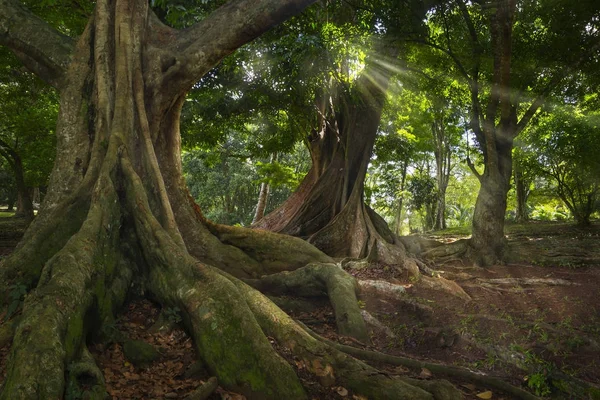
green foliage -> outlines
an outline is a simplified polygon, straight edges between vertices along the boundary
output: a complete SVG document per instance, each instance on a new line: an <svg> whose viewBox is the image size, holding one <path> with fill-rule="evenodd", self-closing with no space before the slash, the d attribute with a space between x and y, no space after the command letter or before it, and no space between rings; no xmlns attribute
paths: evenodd
<svg viewBox="0 0 600 400"><path fill-rule="evenodd" d="M282 186L286 186L290 188L295 188L299 185L305 174L297 172L294 168L280 163L276 161L266 162L256 161L256 172L262 178L258 180L260 183L265 182L272 186L271 187L276 188Z"/></svg>
<svg viewBox="0 0 600 400"><path fill-rule="evenodd" d="M257 156L252 157L249 143L243 141L244 135L231 131L227 141L215 147L197 148L184 152L182 159L184 174L191 193L207 217L215 222L233 225L238 224L247 226L251 223L258 199L261 181L272 185L267 206L267 213L283 202L296 188L300 180L308 170L306 149L299 143L291 154L279 154L279 162L269 162ZM294 169L287 165L295 165Z"/></svg>
<svg viewBox="0 0 600 400"><path fill-rule="evenodd" d="M164 315L168 321L172 324L179 324L182 320L181 314L181 310L177 307L166 307L163 311Z"/></svg>
<svg viewBox="0 0 600 400"><path fill-rule="evenodd" d="M408 190L411 194L411 203L415 210L421 210L425 207L431 206L435 200L435 181L432 177L422 174L418 175L415 175L411 177L408 183Z"/></svg>
<svg viewBox="0 0 600 400"><path fill-rule="evenodd" d="M0 79L3 83L0 87L0 156L4 156L3 170L14 168L14 160L13 153L17 154L22 161L25 178L25 184L30 187L46 185L53 164L55 153L55 137L54 132L58 111L58 96L56 92L30 73L25 71L13 55L3 47L0 51Z"/></svg>
<svg viewBox="0 0 600 400"><path fill-rule="evenodd" d="M548 396L551 392L550 385L548 381L548 377L542 373L536 373L527 376L527 384L530 389L534 391L537 396Z"/></svg>
<svg viewBox="0 0 600 400"><path fill-rule="evenodd" d="M600 152L600 113L585 112L575 106L555 107L551 113L540 119L536 126L532 128L528 140L531 152L537 154L537 168L546 179L545 184L546 189L554 189L577 222L583 225L588 223L592 213L600 209L600 160L598 156Z"/></svg>

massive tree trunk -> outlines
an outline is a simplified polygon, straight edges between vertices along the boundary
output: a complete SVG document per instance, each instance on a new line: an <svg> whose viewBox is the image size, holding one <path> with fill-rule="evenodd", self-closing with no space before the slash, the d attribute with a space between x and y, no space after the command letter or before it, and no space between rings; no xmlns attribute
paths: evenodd
<svg viewBox="0 0 600 400"><path fill-rule="evenodd" d="M409 268L411 273L417 273L414 263L407 261L404 247L388 227L385 221L364 203L364 183L392 71L374 61L369 63L352 89L339 89L337 93L326 96L318 102L319 125L309 137L312 167L297 191L281 206L258 222L255 227L297 236L305 239L330 256L335 257L368 258Z"/></svg>
<svg viewBox="0 0 600 400"><path fill-rule="evenodd" d="M483 266L493 265L502 259L506 241L504 234L504 227L507 202L507 195L510 188L510 183L512 168L512 134L504 134L498 133L496 146L497 163L486 164L484 174L479 176L480 186L474 210L472 230L472 236L470 244L474 261Z"/></svg>
<svg viewBox="0 0 600 400"><path fill-rule="evenodd" d="M222 385L256 399L303 399L307 397L293 369L271 346L268 336L304 363L308 371L327 385L341 385L373 399L430 399L433 395L400 379L389 377L313 338L259 292L239 279L266 290L277 288L277 282L291 282L329 295L342 333L367 341L366 332L356 300L356 282L327 256L301 239L273 233L215 225L204 218L189 194L181 172L179 116L186 91L219 60L276 23L301 10L310 0L242 0L228 3L192 28L178 32L160 23L148 7L148 0L97 0L95 13L77 43L59 34L12 0L0 0L0 42L12 47L25 64L61 91L61 110L57 127L57 158L42 209L13 254L0 264L0 304L6 304L11 285L24 285L29 289L14 335L7 372L0 399L62 399L66 381L91 383L97 399L104 396L102 373L89 357L86 345L114 319L131 285L144 287L147 294L164 306L179 307L199 357ZM271 274L266 282L257 278Z"/></svg>
<svg viewBox="0 0 600 400"><path fill-rule="evenodd" d="M484 114L480 104L478 83L479 65L474 68L474 80L470 82L472 103L470 119L470 125L482 150L484 159L484 171L481 175L469 161L469 166L480 181L480 189L476 202L473 219L472 234L469 250L472 259L479 265L486 266L502 261L505 246L504 227L507 198L512 170L512 149L514 139L539 107L536 101L518 123L517 116L519 105L512 97L510 84L512 53L512 33L516 4L514 0L497 0L490 21L490 28L493 53L493 71L491 91Z"/></svg>

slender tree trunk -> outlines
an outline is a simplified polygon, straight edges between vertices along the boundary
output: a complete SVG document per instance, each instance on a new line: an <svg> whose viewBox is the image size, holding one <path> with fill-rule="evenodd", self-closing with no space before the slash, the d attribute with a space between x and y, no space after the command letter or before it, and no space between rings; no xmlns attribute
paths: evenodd
<svg viewBox="0 0 600 400"><path fill-rule="evenodd" d="M33 219L34 213L32 201L29 189L26 185L25 182L23 167L21 159L19 155L14 152L12 165L15 178L17 193L17 204L15 216L19 217L23 217L29 220Z"/></svg>
<svg viewBox="0 0 600 400"><path fill-rule="evenodd" d="M433 139L435 147L436 170L437 190L437 196L435 222L433 226L434 230L439 230L446 229L446 220L445 216L446 204L446 192L449 180L451 169L451 149L449 139L446 135L444 114L444 110L437 110L438 115L432 126Z"/></svg>
<svg viewBox="0 0 600 400"><path fill-rule="evenodd" d="M514 181L515 187L517 208L516 211L516 221L519 223L524 223L528 221L529 217L527 207L527 200L529 193L528 184L525 180L519 163L515 161L514 166Z"/></svg>
<svg viewBox="0 0 600 400"><path fill-rule="evenodd" d="M40 188L41 187L37 186L33 188L32 195L32 201L33 203L38 205L38 207L40 203L41 205L41 201Z"/></svg>
<svg viewBox="0 0 600 400"><path fill-rule="evenodd" d="M256 223L264 217L264 212L266 208L269 194L270 190L270 185L266 182L262 182L260 188L258 202L257 201L256 211L253 219L252 224ZM275 162L277 157L275 152L271 157L271 163Z"/></svg>
<svg viewBox="0 0 600 400"><path fill-rule="evenodd" d="M394 227L396 235L401 236L403 203L404 193L406 181L408 162L405 160L403 163L402 173L401 177L400 190L401 193L398 199L397 208Z"/></svg>
<svg viewBox="0 0 600 400"><path fill-rule="evenodd" d="M484 172L481 176L468 159L472 172L479 178L480 188L476 202L473 219L472 236L470 243L471 258L478 264L485 266L492 265L502 261L505 244L504 227L507 198L512 172L512 151L514 139L527 121L524 117L519 122L517 115L518 103L514 102L510 84L512 55L512 32L516 7L516 0L496 0L494 10L490 15L490 23L491 43L493 51L493 72L491 89L484 115L478 98L479 94L476 82L471 85L472 104L470 120L470 124L482 149L484 158ZM537 110L538 105L534 103L528 112Z"/></svg>
<svg viewBox="0 0 600 400"><path fill-rule="evenodd" d="M266 182L262 182L260 186L259 196L254 217L253 216L252 224L256 223L264 217L264 211L265 211L270 190L270 185Z"/></svg>

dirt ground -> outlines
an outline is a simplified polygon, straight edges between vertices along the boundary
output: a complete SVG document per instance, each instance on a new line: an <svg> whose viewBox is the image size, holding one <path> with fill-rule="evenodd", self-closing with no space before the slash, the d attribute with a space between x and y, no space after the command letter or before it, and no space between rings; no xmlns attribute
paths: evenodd
<svg viewBox="0 0 600 400"><path fill-rule="evenodd" d="M362 281L386 281L398 290L363 288L359 303L369 324L371 343L361 343L335 335L335 316L326 301L314 300L310 309L287 309L290 314L321 335L350 345L394 355L412 357L431 362L459 366L504 380L540 396L566 399L591 398L578 393L565 382L598 384L600 380L600 223L588 229L578 229L568 224L534 223L506 227L510 250L510 263L485 269L465 265L459 260L450 260L442 265L433 265L436 275L455 282L463 288L471 300L405 278L392 267L377 265L348 271ZM121 344L95 344L90 348L106 379L107 389L113 399L182 399L210 376L196 364L190 340L181 328L159 334L149 332L159 313L158 307L148 301L134 299L126 306L115 327L129 338L143 340L160 350L161 358L145 369L135 369L124 356ZM448 378L462 391L466 399L509 399L514 398L487 386L434 374L428 371L379 364L377 367L392 373L420 379ZM1 218L0 223L0 259L10 253L25 228L13 219ZM313 399L360 399L341 387L324 388L298 370ZM243 396L219 388L210 398L241 400ZM8 345L0 350L0 383L4 378ZM461 237L436 234L435 239L451 241ZM170 314L176 319L176 309Z"/></svg>

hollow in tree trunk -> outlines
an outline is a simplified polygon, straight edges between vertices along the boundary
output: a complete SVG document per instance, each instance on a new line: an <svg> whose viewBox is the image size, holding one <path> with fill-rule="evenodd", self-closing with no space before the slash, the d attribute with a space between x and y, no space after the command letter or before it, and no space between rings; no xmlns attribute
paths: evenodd
<svg viewBox="0 0 600 400"><path fill-rule="evenodd" d="M272 348L269 337L307 366L307 370L325 385L340 385L373 399L431 399L431 393L403 380L383 374L312 337L259 292L240 279L260 288L276 290L284 281L301 287L310 282L319 293L327 293L335 310L340 332L366 341L366 333L356 300L356 282L327 256L301 239L268 232L216 225L206 220L189 195L181 172L179 116L185 93L202 75L234 49L311 3L303 0L242 0L228 3L195 26L179 32L160 23L145 0L97 0L94 14L80 38L73 42L11 0L0 0L0 42L12 47L25 64L61 91L61 108L57 129L57 158L42 209L11 256L0 263L0 304L6 305L10 285L24 285L29 289L14 336L0 399L60 399L65 393L65 381L90 384L99 399L104 396L102 373L88 355L87 344L107 324L111 324L131 285L143 285L147 294L164 306L179 307L198 356L224 387L241 392L251 399L303 399L308 398L292 367Z"/></svg>

